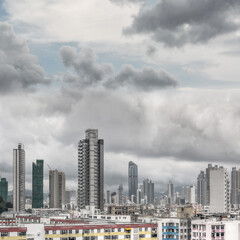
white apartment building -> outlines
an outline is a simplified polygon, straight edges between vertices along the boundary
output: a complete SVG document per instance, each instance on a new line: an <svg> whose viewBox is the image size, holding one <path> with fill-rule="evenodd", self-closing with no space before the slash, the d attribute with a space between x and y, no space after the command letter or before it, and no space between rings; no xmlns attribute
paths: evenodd
<svg viewBox="0 0 240 240"><path fill-rule="evenodd" d="M209 174L209 180L210 188L209 192L210 196L210 212L215 213L222 213L229 212L230 208L230 183L227 171L228 170L222 167L214 166L216 167L211 168Z"/></svg>
<svg viewBox="0 0 240 240"><path fill-rule="evenodd" d="M240 221L233 220L233 221L229 220L223 221L218 221L215 219L208 219L204 220L193 220L191 224L191 229L192 233L191 240L216 240L214 239L223 240L239 240L240 238Z"/></svg>
<svg viewBox="0 0 240 240"><path fill-rule="evenodd" d="M176 239L181 240L190 240L191 233L190 232L191 228L190 221L186 219L172 218L168 218L164 219L165 218L158 220L158 240L167 240L171 239L172 240Z"/></svg>

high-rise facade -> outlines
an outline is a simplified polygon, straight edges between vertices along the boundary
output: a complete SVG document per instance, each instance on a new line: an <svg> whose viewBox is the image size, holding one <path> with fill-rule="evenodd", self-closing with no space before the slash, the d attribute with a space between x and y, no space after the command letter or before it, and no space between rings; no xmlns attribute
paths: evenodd
<svg viewBox="0 0 240 240"><path fill-rule="evenodd" d="M122 205L123 203L123 185L121 185L123 184L119 185L118 192L118 197L119 205Z"/></svg>
<svg viewBox="0 0 240 240"><path fill-rule="evenodd" d="M65 203L66 203L65 199L66 195L65 188L65 174L62 172L58 172L58 170L50 170L49 173L49 207L52 208L62 208Z"/></svg>
<svg viewBox="0 0 240 240"><path fill-rule="evenodd" d="M133 199L136 204L136 195L138 187L138 167L134 162L130 161L129 163L128 170L128 181L129 199Z"/></svg>
<svg viewBox="0 0 240 240"><path fill-rule="evenodd" d="M20 211L25 211L25 154L24 145L20 143L19 143L17 149L13 149L13 211L19 212Z"/></svg>
<svg viewBox="0 0 240 240"><path fill-rule="evenodd" d="M32 163L32 208L42 208L43 206L43 187L44 169L44 160L36 160L36 163Z"/></svg>
<svg viewBox="0 0 240 240"><path fill-rule="evenodd" d="M168 187L168 202L169 204L173 204L174 202L174 187L172 182L170 181L169 180Z"/></svg>
<svg viewBox="0 0 240 240"><path fill-rule="evenodd" d="M9 201L8 200L8 180L7 182L6 178L1 178L0 185L0 196L2 197L5 202Z"/></svg>
<svg viewBox="0 0 240 240"><path fill-rule="evenodd" d="M206 194L207 189L207 185L206 174L205 175L204 171L201 171L199 175L198 174L197 183L197 203L202 205L205 206L207 202L207 192Z"/></svg>
<svg viewBox="0 0 240 240"><path fill-rule="evenodd" d="M223 168L224 167L220 167L216 166L212 167L209 172L209 181L210 189L209 187L210 193L210 211L213 213L222 213L229 212L230 208L230 182L228 176L227 169Z"/></svg>
<svg viewBox="0 0 240 240"><path fill-rule="evenodd" d="M151 180L147 179L144 179L143 182L143 191L144 197L146 200L147 204L154 204L154 184Z"/></svg>
<svg viewBox="0 0 240 240"><path fill-rule="evenodd" d="M87 206L93 206L98 209L103 210L104 204L104 143L103 139L98 139L98 129L87 129L85 133L85 139L79 141L78 146L78 208L83 209Z"/></svg>
<svg viewBox="0 0 240 240"><path fill-rule="evenodd" d="M240 200L240 169L238 170L234 167L231 172L231 206L235 209L239 208Z"/></svg>

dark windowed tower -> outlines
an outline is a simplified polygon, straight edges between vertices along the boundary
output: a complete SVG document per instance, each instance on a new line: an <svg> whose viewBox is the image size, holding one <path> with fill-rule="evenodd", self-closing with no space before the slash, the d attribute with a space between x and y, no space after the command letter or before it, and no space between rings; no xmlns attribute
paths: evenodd
<svg viewBox="0 0 240 240"><path fill-rule="evenodd" d="M32 208L42 208L43 206L43 188L44 166L44 160L37 160L36 163L32 163Z"/></svg>

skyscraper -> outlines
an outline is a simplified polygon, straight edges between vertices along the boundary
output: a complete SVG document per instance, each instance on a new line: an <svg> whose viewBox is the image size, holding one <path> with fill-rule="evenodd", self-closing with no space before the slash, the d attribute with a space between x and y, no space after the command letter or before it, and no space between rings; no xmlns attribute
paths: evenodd
<svg viewBox="0 0 240 240"><path fill-rule="evenodd" d="M229 180L227 172L227 169L223 168L224 167L220 167L216 166L211 168L209 172L210 198L210 211L214 213L224 213L229 211L230 207L230 192Z"/></svg>
<svg viewBox="0 0 240 240"><path fill-rule="evenodd" d="M43 206L43 187L44 169L44 160L37 160L36 163L32 163L32 208L42 208Z"/></svg>
<svg viewBox="0 0 240 240"><path fill-rule="evenodd" d="M170 181L169 180L168 187L168 203L171 204L174 202L174 187L172 182Z"/></svg>
<svg viewBox="0 0 240 240"><path fill-rule="evenodd" d="M132 196L135 196L133 197L135 204L136 202L136 195L138 187L138 167L134 162L130 161L129 163L128 172L128 181L129 195L129 199L132 199Z"/></svg>
<svg viewBox="0 0 240 240"><path fill-rule="evenodd" d="M7 183L6 178L1 178L0 185L0 196L2 197L5 202L9 201L8 200L8 181Z"/></svg>
<svg viewBox="0 0 240 240"><path fill-rule="evenodd" d="M107 190L106 201L107 204L110 204L111 203L111 199L110 192L111 191Z"/></svg>
<svg viewBox="0 0 240 240"><path fill-rule="evenodd" d="M202 205L205 206L207 201L207 192L206 194L207 189L207 185L206 174L205 175L204 170L203 172L202 170L198 176L197 181L197 203Z"/></svg>
<svg viewBox="0 0 240 240"><path fill-rule="evenodd" d="M232 167L231 178L231 204L233 208L237 209L239 207L240 201L240 168L238 171L235 166L233 169Z"/></svg>
<svg viewBox="0 0 240 240"><path fill-rule="evenodd" d="M13 149L13 210L17 212L21 211L25 211L25 154L24 145L20 143L19 143L17 149Z"/></svg>
<svg viewBox="0 0 240 240"><path fill-rule="evenodd" d="M66 203L65 200L66 193L65 192L65 174L62 172L58 172L58 170L50 170L49 173L49 207L52 208L62 208L62 206Z"/></svg>
<svg viewBox="0 0 240 240"><path fill-rule="evenodd" d="M147 201L148 204L154 204L154 184L151 180L147 179L144 179L143 182L143 192L144 196Z"/></svg>
<svg viewBox="0 0 240 240"><path fill-rule="evenodd" d="M78 208L81 209L85 208L87 206L94 206L98 209L103 210L104 204L104 142L102 139L98 139L98 130L94 129L88 129L85 133L85 139L79 141L78 148Z"/></svg>
<svg viewBox="0 0 240 240"><path fill-rule="evenodd" d="M121 185L123 184L119 185L118 192L118 200L120 205L124 204L123 203L123 185Z"/></svg>

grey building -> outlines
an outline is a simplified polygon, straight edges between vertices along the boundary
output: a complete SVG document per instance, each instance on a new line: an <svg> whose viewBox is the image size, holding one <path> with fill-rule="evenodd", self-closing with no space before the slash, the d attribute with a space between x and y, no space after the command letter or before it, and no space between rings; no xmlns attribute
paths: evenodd
<svg viewBox="0 0 240 240"><path fill-rule="evenodd" d="M49 173L49 207L52 208L62 208L63 204L64 206L66 202L65 198L66 196L65 187L65 174L62 172L58 172L58 170L50 170Z"/></svg>
<svg viewBox="0 0 240 240"><path fill-rule="evenodd" d="M205 175L204 171L201 171L199 175L198 174L197 183L197 203L203 205L204 207L207 203L207 184L206 173Z"/></svg>
<svg viewBox="0 0 240 240"><path fill-rule="evenodd" d="M20 211L25 211L25 154L24 145L20 143L19 143L17 149L13 149L13 211L19 212Z"/></svg>
<svg viewBox="0 0 240 240"><path fill-rule="evenodd" d="M240 201L240 169L238 170L234 167L231 172L231 204L234 209L237 209L239 207Z"/></svg>
<svg viewBox="0 0 240 240"><path fill-rule="evenodd" d="M85 139L79 141L78 148L78 208L83 209L87 206L94 206L98 209L103 210L104 204L104 142L102 139L98 139L98 130L94 129L87 129L85 132Z"/></svg>
<svg viewBox="0 0 240 240"><path fill-rule="evenodd" d="M147 179L143 180L143 193L144 197L147 201L148 204L154 204L154 184L151 180Z"/></svg>
<svg viewBox="0 0 240 240"><path fill-rule="evenodd" d="M170 181L169 180L168 187L168 202L169 204L173 204L174 202L174 187L172 182Z"/></svg>
<svg viewBox="0 0 240 240"><path fill-rule="evenodd" d="M107 190L106 201L107 204L110 204L111 203L111 199L110 192L111 191Z"/></svg>
<svg viewBox="0 0 240 240"><path fill-rule="evenodd" d="M136 195L138 187L138 167L134 162L130 161L129 163L128 172L128 181L129 197L130 201L132 198L133 195L135 197L133 198L135 203L136 203Z"/></svg>
<svg viewBox="0 0 240 240"><path fill-rule="evenodd" d="M119 185L118 192L118 199L119 197L118 201L119 205L122 205L123 203L123 185L121 185L123 184Z"/></svg>

